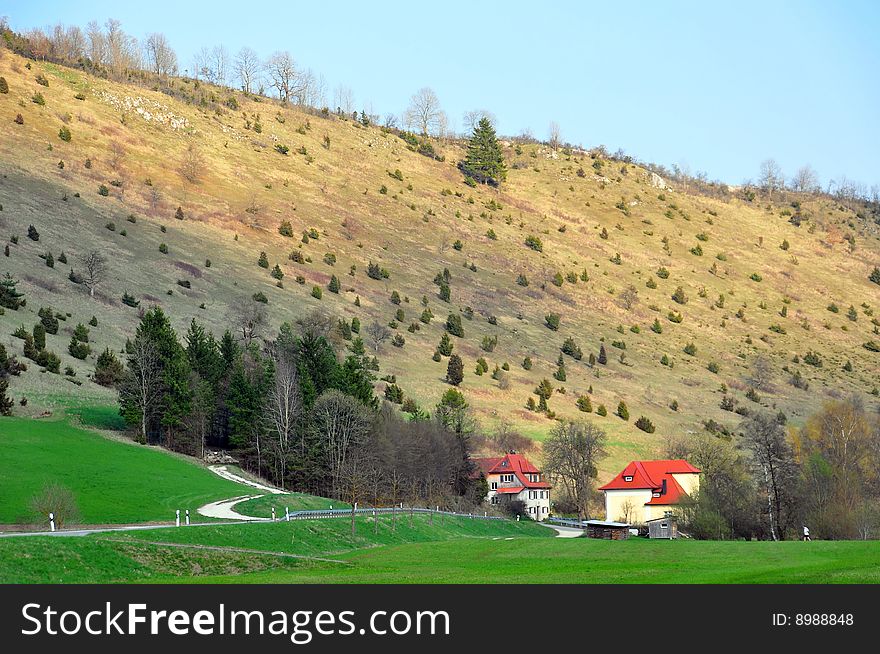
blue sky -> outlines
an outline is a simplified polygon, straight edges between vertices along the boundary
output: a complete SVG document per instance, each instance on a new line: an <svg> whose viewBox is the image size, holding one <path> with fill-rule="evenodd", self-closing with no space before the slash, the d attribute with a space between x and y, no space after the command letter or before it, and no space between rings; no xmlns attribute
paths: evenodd
<svg viewBox="0 0 880 654"><path fill-rule="evenodd" d="M264 56L282 48L290 51L299 63L325 76L329 92L340 83L352 88L358 106L372 106L375 113L402 112L411 94L423 85L434 88L456 129L465 110L484 107L497 114L500 133L516 134L525 128L545 139L550 120L559 123L564 140L589 146L602 144L663 165L678 163L732 184L756 177L760 161L773 156L788 175L809 162L824 180L844 175L867 184L880 184L880 56L880 2L647 2L405 2L286 2L268 10L270 3L150 1L133 3L99 0L84 2L30 0L0 10L17 30L59 22L84 26L91 19L117 18L137 38L154 31L164 32L176 49L182 68L190 68L195 50L222 43L233 53L248 44Z"/></svg>

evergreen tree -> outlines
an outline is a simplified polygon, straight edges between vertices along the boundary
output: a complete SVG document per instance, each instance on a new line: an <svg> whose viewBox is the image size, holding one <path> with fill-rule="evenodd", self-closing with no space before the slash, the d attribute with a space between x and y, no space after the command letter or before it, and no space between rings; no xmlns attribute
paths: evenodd
<svg viewBox="0 0 880 654"><path fill-rule="evenodd" d="M603 365L607 364L607 354L603 343L600 347L598 358L598 363Z"/></svg>
<svg viewBox="0 0 880 654"><path fill-rule="evenodd" d="M40 322L34 326L33 331L33 340L35 348L39 351L44 350L46 345L46 331L44 327Z"/></svg>
<svg viewBox="0 0 880 654"><path fill-rule="evenodd" d="M25 305L24 294L17 290L17 282L8 271L0 281L0 307L8 309L15 310Z"/></svg>
<svg viewBox="0 0 880 654"><path fill-rule="evenodd" d="M123 366L112 350L106 348L97 358L94 375L94 381L103 386L111 387L116 385L122 377L124 370Z"/></svg>
<svg viewBox="0 0 880 654"><path fill-rule="evenodd" d="M506 180L506 168L502 151L493 126L487 118L483 117L476 126L470 139L465 159L459 163L459 168L465 176L478 182L495 186Z"/></svg>
<svg viewBox="0 0 880 654"><path fill-rule="evenodd" d="M464 375L464 368L462 359L457 354L452 354L449 359L446 377L446 381L453 386L458 386L463 381Z"/></svg>
<svg viewBox="0 0 880 654"><path fill-rule="evenodd" d="M621 419L625 420L629 420L629 413L627 405L624 401L620 401L617 410L617 414Z"/></svg>
<svg viewBox="0 0 880 654"><path fill-rule="evenodd" d="M437 349L439 353L443 356L451 356L454 346L447 332L444 332L442 336L439 344Z"/></svg>
<svg viewBox="0 0 880 654"><path fill-rule="evenodd" d="M339 280L335 275L331 275L331 278L328 284L328 290L333 293L338 294L341 286Z"/></svg>
<svg viewBox="0 0 880 654"><path fill-rule="evenodd" d="M10 398L7 392L8 390L8 380L3 377L0 377L0 416L12 416L12 409L14 405L12 398Z"/></svg>
<svg viewBox="0 0 880 654"><path fill-rule="evenodd" d="M869 276L869 280L874 283L880 285L880 269L876 265Z"/></svg>
<svg viewBox="0 0 880 654"><path fill-rule="evenodd" d="M461 316L458 314L449 314L446 323L446 331L454 336L462 338L464 337L464 331L461 320Z"/></svg>

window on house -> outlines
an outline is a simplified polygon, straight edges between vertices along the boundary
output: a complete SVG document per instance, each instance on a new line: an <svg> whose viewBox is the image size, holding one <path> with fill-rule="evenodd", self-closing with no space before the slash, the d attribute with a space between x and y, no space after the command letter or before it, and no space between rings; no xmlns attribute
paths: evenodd
<svg viewBox="0 0 880 654"><path fill-rule="evenodd" d="M662 495L658 492L655 492L651 495L656 498L658 498Z"/></svg>
<svg viewBox="0 0 880 654"><path fill-rule="evenodd" d="M633 480L633 476L624 476L624 481L627 482L632 482Z"/></svg>
<svg viewBox="0 0 880 654"><path fill-rule="evenodd" d="M496 490L498 486L498 483L493 481L492 483L491 481L491 488L492 490Z"/></svg>

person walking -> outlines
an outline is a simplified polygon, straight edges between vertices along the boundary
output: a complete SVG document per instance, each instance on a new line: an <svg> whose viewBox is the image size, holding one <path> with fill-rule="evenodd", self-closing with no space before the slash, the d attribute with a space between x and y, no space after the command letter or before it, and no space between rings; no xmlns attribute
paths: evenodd
<svg viewBox="0 0 880 654"><path fill-rule="evenodd" d="M803 527L803 541L811 541L810 532L809 528L805 525Z"/></svg>

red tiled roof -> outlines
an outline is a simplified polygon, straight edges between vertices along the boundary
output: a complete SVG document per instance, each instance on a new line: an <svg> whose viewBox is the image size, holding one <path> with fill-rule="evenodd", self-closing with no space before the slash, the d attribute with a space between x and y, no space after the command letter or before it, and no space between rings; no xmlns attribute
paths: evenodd
<svg viewBox="0 0 880 654"><path fill-rule="evenodd" d="M517 491L507 490L503 492L519 492L524 488L537 489L550 489L550 484L546 482L531 482L527 475L536 474L540 475L540 471L522 455L510 453L500 457L478 458L474 460L481 472L487 477L491 474L513 474L522 487ZM502 492L500 487L497 492Z"/></svg>
<svg viewBox="0 0 880 654"><path fill-rule="evenodd" d="M701 471L684 459L672 460L632 461L613 479L607 484L598 489L601 490L648 489L652 491L652 499L646 504L657 505L676 504L687 494L674 478L672 474L697 474ZM665 482L666 488L665 493L658 497L653 497L653 493L661 493ZM625 481L624 477L632 477L631 481Z"/></svg>

